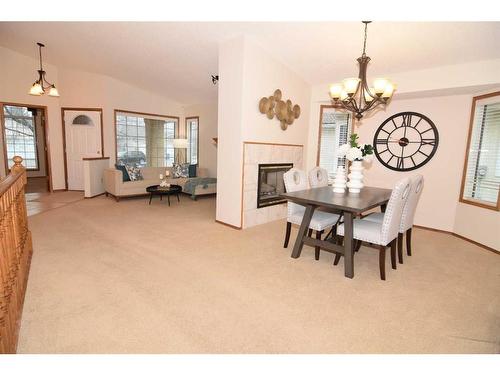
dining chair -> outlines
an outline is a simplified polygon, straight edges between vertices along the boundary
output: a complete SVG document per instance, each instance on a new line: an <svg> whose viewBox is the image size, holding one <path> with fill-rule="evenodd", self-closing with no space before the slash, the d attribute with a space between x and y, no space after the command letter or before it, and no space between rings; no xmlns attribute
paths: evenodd
<svg viewBox="0 0 500 375"><path fill-rule="evenodd" d="M309 236L311 236L313 230L316 231L316 239L320 239L325 229L337 225L337 224L341 215L315 210L309 226ZM283 175L285 187L287 192L294 192L308 189L307 181L307 177L305 172L296 168L292 168ZM305 212L305 207L292 202L288 202L286 231L284 244L284 248L288 247L292 223L301 226L302 219ZM315 259L319 261L320 247L315 247Z"/></svg>
<svg viewBox="0 0 500 375"><path fill-rule="evenodd" d="M411 236L415 213L424 185L424 179L422 175L418 174L411 177L410 188L410 193L407 201L404 207L401 219L398 236L397 246L399 263L403 264L403 237L406 236L406 245L407 255L411 257ZM381 213L374 213L364 216L366 220L377 222L382 222L384 218L384 213L380 212Z"/></svg>
<svg viewBox="0 0 500 375"><path fill-rule="evenodd" d="M382 222L371 221L364 218L358 219L354 219L353 226L353 239L369 243L375 245L379 250L379 260L380 278L385 281L385 254L387 246L391 248L391 264L393 269L396 269L396 242L398 235L402 213L410 192L410 178L405 178L397 182L392 192ZM337 232L339 236L344 236L344 223L337 227ZM334 263L336 265L340 259L340 255L337 253Z"/></svg>
<svg viewBox="0 0 500 375"><path fill-rule="evenodd" d="M325 169L318 166L310 170L308 174L310 187L313 188L328 186L328 171Z"/></svg>

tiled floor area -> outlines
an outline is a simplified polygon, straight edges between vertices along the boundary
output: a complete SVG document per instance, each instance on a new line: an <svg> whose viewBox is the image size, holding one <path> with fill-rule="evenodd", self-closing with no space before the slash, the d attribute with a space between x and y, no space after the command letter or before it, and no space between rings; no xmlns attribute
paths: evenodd
<svg viewBox="0 0 500 375"><path fill-rule="evenodd" d="M84 199L84 195L83 192L73 191L63 191L65 192L43 193L25 193L28 216L32 216L53 209L62 207L80 200Z"/></svg>

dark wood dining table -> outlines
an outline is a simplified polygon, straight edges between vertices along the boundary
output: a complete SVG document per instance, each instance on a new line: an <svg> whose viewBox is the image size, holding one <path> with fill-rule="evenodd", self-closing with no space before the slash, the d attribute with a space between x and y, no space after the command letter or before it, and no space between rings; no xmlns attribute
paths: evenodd
<svg viewBox="0 0 500 375"><path fill-rule="evenodd" d="M354 194L350 193L346 190L345 194L334 193L331 186L315 188L305 190L281 194L282 197L290 201L305 207L305 212L302 220L291 256L293 258L299 258L304 244L312 246L318 246L324 250L333 253L344 255L344 268L345 276L349 278L354 278L354 270L353 255L354 251L353 228L353 222L355 217L365 211L378 207L385 211L385 207L390 197L392 190L373 187L364 187L359 194ZM343 213L344 229L344 241L343 245L339 245L333 240L321 240L307 236L307 234L311 220L316 209L339 214Z"/></svg>

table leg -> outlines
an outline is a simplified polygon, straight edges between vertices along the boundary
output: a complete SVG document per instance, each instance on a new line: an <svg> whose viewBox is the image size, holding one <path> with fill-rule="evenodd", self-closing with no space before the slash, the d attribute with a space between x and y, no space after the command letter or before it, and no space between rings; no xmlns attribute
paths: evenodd
<svg viewBox="0 0 500 375"><path fill-rule="evenodd" d="M345 276L349 278L354 278L353 252L353 214L350 212L344 212L344 258Z"/></svg>
<svg viewBox="0 0 500 375"><path fill-rule="evenodd" d="M176 194L179 204L180 203L179 194Z"/></svg>
<svg viewBox="0 0 500 375"><path fill-rule="evenodd" d="M168 202L168 206L170 206L170 195L167 195Z"/></svg>
<svg viewBox="0 0 500 375"><path fill-rule="evenodd" d="M303 246L303 240L309 227L314 211L316 207L309 204L306 208L299 230L291 256L293 258L297 258L300 256Z"/></svg>
<svg viewBox="0 0 500 375"><path fill-rule="evenodd" d="M152 200L153 195L154 194L150 193L149 205L150 205Z"/></svg>

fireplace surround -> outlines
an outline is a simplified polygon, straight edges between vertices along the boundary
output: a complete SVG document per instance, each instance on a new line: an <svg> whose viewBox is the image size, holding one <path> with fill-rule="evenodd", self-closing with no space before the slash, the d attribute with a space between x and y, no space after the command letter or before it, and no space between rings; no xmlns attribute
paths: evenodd
<svg viewBox="0 0 500 375"><path fill-rule="evenodd" d="M260 208L285 203L287 200L280 197L280 194L285 192L285 188L283 178L283 174L285 173L293 167L293 163L274 163L270 164L258 164L257 207Z"/></svg>

